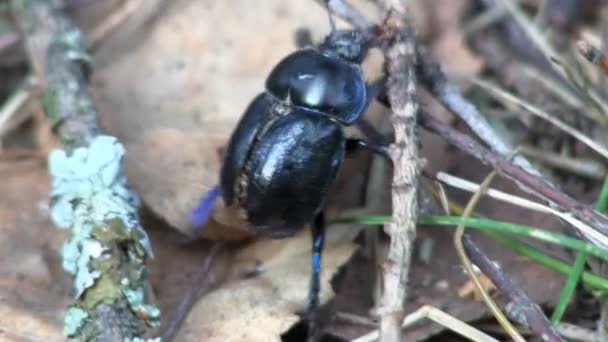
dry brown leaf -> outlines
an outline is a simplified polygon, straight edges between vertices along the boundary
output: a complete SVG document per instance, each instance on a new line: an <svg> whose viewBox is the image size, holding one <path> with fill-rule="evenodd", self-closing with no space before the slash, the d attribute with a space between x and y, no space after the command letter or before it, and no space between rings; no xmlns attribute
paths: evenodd
<svg viewBox="0 0 608 342"><path fill-rule="evenodd" d="M187 220L192 207L217 178L220 160L216 152L227 140L234 126L251 99L264 89L264 80L270 70L283 56L294 50L293 34L298 27L311 28L316 39L328 31L329 23L323 8L311 2L286 2L278 0L260 2L240 1L202 1L178 0L166 5L155 19L128 37L117 32L100 48L96 73L96 94L104 126L130 146L129 164L141 163L130 175L130 179L146 203L161 217L182 232L189 234L192 228ZM130 40L127 50L116 49L111 39ZM172 133L156 129L175 129ZM184 152L188 157L178 156Z"/></svg>
<svg viewBox="0 0 608 342"><path fill-rule="evenodd" d="M48 202L49 181L42 163L15 162L5 165L0 172L0 241L0 317L0 341L62 341L63 312L71 299L69 293L71 286L67 277L62 274L60 262L58 256L64 234L53 227L49 220L45 208Z"/></svg>
<svg viewBox="0 0 608 342"><path fill-rule="evenodd" d="M483 298L481 293L479 290L471 280L469 280L458 289L458 296L462 298L468 298L472 297L473 300L480 302ZM479 280L484 290L490 294L494 293L496 291L496 287L490 279L484 274L479 276Z"/></svg>
<svg viewBox="0 0 608 342"><path fill-rule="evenodd" d="M237 262L232 266L227 282L218 289L202 297L193 309L177 337L177 341L280 341L280 336L299 320L298 312L304 309L309 288L311 265L310 249L311 244L309 231L305 230L292 238L284 240L260 240L241 250L235 257ZM352 241L353 236L360 230L347 227L334 227L327 232L326 251L323 256L321 280L322 287L321 302L326 302L334 295L329 283L334 274L354 253L356 246ZM262 271L260 275L252 278L243 276L252 271L254 266L260 267Z"/></svg>
<svg viewBox="0 0 608 342"><path fill-rule="evenodd" d="M432 45L433 50L442 64L443 68L450 72L471 77L477 75L481 70L484 65L484 60L473 53L467 45L461 27L460 21L463 16L464 12L469 4L469 0L432 0L433 6L435 10L435 25L438 31L437 36Z"/></svg>

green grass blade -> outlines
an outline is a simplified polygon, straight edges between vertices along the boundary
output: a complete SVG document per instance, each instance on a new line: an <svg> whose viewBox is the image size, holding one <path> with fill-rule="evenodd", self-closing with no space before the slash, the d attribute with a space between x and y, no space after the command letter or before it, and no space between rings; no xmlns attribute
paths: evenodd
<svg viewBox="0 0 608 342"><path fill-rule="evenodd" d="M560 273L567 275L571 274L575 268L563 261L548 255L525 243L497 232L484 232L497 242L509 248L518 254L526 257L548 268ZM584 283L592 288L602 291L608 292L608 279L601 277L589 272L585 271L582 274L582 279Z"/></svg>
<svg viewBox="0 0 608 342"><path fill-rule="evenodd" d="M487 231L495 231L526 236L579 251L583 251L590 255L596 256L603 259L608 260L608 250L599 247L571 237L561 234L525 225L501 221L486 219L469 217L465 218L458 216L445 216L425 215L420 218L419 223L430 225L456 225L463 224L467 227L481 229ZM383 224L391 218L385 215L363 215L335 220L331 223L353 223L377 225Z"/></svg>
<svg viewBox="0 0 608 342"><path fill-rule="evenodd" d="M573 268L572 273L570 273L568 277L565 285L562 290L560 295L559 300L555 308L551 317L551 323L556 326L560 321L581 278L586 262L587 258L587 254L584 252L578 252Z"/></svg>
<svg viewBox="0 0 608 342"><path fill-rule="evenodd" d="M606 212L606 210L608 206L608 175L604 180L603 184L598 200L596 204L596 210L602 213Z"/></svg>
<svg viewBox="0 0 608 342"><path fill-rule="evenodd" d="M468 227L478 228L495 240L516 252L555 271L569 276L576 271L575 267L558 259L543 253L532 246L504 234L521 234L581 251L604 258L608 255L608 251L561 234L550 232L537 228L505 222L485 219L466 218L450 216L423 216L419 222L423 224L448 225L457 225L463 220ZM343 224L354 223L372 225L381 225L389 221L392 217L384 215L362 215L335 219L331 223ZM585 284L597 290L608 292L608 279L583 270L581 277ZM592 254L587 249L594 250ZM496 227L487 227L494 224Z"/></svg>

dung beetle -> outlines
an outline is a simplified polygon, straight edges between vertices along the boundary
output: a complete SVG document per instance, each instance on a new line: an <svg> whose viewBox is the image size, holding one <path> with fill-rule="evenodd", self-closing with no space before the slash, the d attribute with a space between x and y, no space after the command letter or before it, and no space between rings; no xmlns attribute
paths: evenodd
<svg viewBox="0 0 608 342"><path fill-rule="evenodd" d="M195 224L204 224L216 198L222 196L227 208L243 222L245 228L263 237L282 238L291 236L310 223L313 237L312 273L307 314L313 313L319 302L321 256L324 239L324 221L323 208L328 192L340 169L346 155L361 147L386 155L386 148L362 140L345 137L343 128L356 122L362 115L373 97L374 89L365 82L360 65L370 47L371 40L357 30L333 30L318 47L300 49L288 55L275 66L266 79L265 91L256 96L246 109L231 137L226 150L220 176L220 184L205 196L194 213Z"/></svg>

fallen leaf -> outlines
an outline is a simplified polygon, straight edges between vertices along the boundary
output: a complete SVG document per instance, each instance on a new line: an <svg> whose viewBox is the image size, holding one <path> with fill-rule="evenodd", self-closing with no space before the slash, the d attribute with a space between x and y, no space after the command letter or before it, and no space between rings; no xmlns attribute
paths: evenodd
<svg viewBox="0 0 608 342"><path fill-rule="evenodd" d="M46 208L48 201L49 182L43 163L38 160L34 162L27 161L7 163L0 170L0 195L0 254L0 329L0 339L12 341L61 341L65 339L62 335L63 313L71 298L70 294L71 284L68 277L63 273L58 255L65 233L55 229L49 220Z"/></svg>
<svg viewBox="0 0 608 342"><path fill-rule="evenodd" d="M304 310L309 289L311 269L311 244L309 231L304 230L294 237L283 240L260 240L246 247L235 255L236 262L232 266L226 282L217 289L201 298L193 309L176 339L180 341L280 341L280 335L285 332L300 319L297 313ZM335 273L352 255L357 248L351 239L360 231L351 227L334 227L328 231L325 251L322 261L321 286L321 303L325 302L334 296L329 283ZM262 274L254 277L248 276L253 266L260 269Z"/></svg>
<svg viewBox="0 0 608 342"><path fill-rule="evenodd" d="M481 293L474 283L470 279L458 289L458 296L462 298L471 298L475 301L482 301L483 298ZM495 292L496 288L492 281L485 275L481 274L478 278L483 288L487 293L491 295Z"/></svg>
<svg viewBox="0 0 608 342"><path fill-rule="evenodd" d="M136 173L131 173L131 182L154 212L180 231L190 235L193 229L187 220L193 205L217 179L220 161L216 152L227 140L241 114L256 94L264 90L264 82L268 73L281 58L295 49L293 35L299 27L311 28L316 39L329 31L329 22L323 8L311 2L286 2L278 0L260 2L238 1L198 1L178 0L166 5L149 23L127 37L116 33L99 50L98 57L101 61L95 73L95 92L104 126L129 146L129 163ZM122 49L116 49L112 42L113 38L131 41ZM136 162L140 167L134 168Z"/></svg>
<svg viewBox="0 0 608 342"><path fill-rule="evenodd" d="M432 48L438 59L442 64L442 68L450 73L471 77L476 76L482 69L485 63L483 58L474 54L469 47L465 40L461 26L461 19L470 2L469 0L432 0L434 10L435 26L438 32L432 44Z"/></svg>

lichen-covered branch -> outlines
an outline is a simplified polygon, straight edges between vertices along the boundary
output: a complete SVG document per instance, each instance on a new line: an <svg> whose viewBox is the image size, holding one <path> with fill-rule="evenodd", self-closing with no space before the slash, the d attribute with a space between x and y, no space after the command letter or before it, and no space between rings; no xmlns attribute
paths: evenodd
<svg viewBox="0 0 608 342"><path fill-rule="evenodd" d="M44 109L65 149L52 152L49 156L48 165L52 183L51 198L51 218L59 228L70 230L71 236L62 249L63 268L73 275L76 301L71 305L65 318L64 332L69 336L78 337L82 340L113 341L141 340L146 326L158 325L160 311L148 301L149 289L145 259L152 254L148 238L138 220L138 198L129 188L123 168L124 148L116 138L102 134L97 122L97 113L88 91L88 76L91 59L87 53L81 32L63 13L57 2L44 0L12 0L11 7L14 16L22 31L33 71L42 86Z"/></svg>
<svg viewBox="0 0 608 342"><path fill-rule="evenodd" d="M388 97L393 115L392 119L395 135L395 141L388 150L394 166L392 190L392 219L385 228L391 239L388 255L383 266L384 286L380 310L380 341L400 341L400 326L404 316L403 308L407 291L407 282L416 232L418 209L417 197L419 170L417 131L417 110L415 64L415 38L413 30L403 18L403 12L395 11L387 22L388 30L395 30L395 36L386 53L388 70Z"/></svg>

